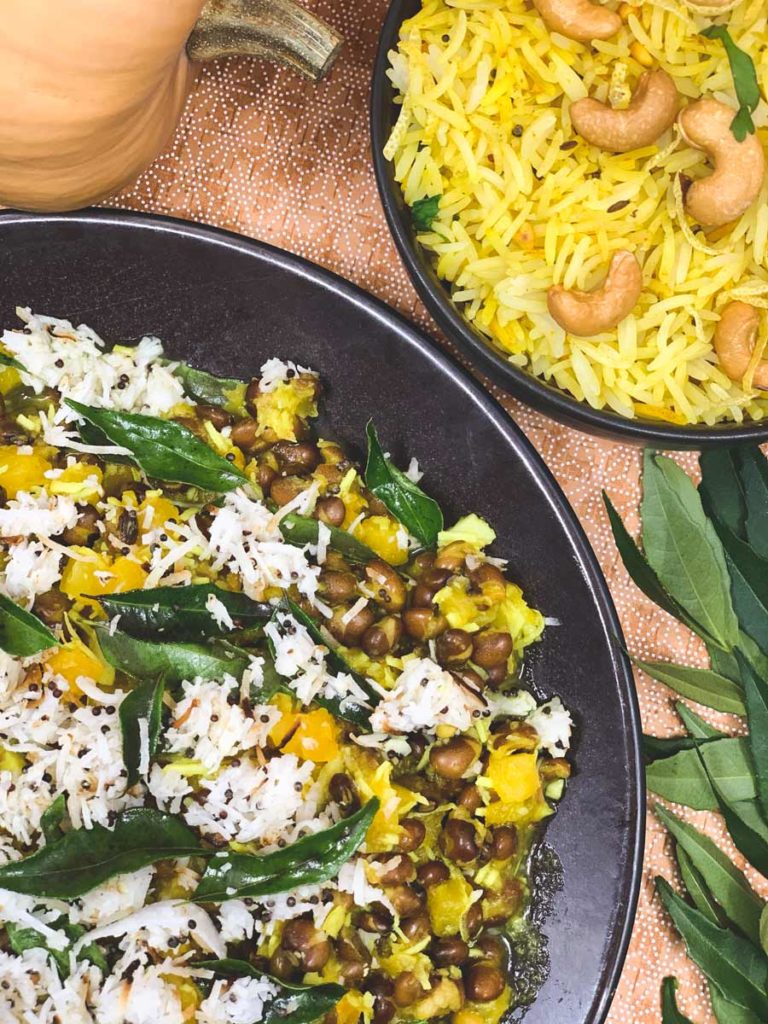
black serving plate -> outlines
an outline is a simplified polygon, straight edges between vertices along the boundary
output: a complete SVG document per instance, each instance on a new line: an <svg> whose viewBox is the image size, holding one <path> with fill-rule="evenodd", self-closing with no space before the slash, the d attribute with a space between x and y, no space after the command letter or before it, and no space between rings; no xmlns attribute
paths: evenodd
<svg viewBox="0 0 768 1024"><path fill-rule="evenodd" d="M250 376L273 354L320 370L326 386L321 427L360 454L366 421L374 416L384 445L402 466L414 455L425 472L423 486L441 502L449 522L470 509L489 519L499 535L493 553L510 559L512 574L533 604L562 624L550 626L530 659L529 674L543 694L560 694L576 718L575 777L545 836L562 861L564 879L545 924L552 967L525 1024L595 1024L604 1020L622 966L638 895L643 844L643 787L638 710L631 673L621 650L621 631L606 584L581 528L554 479L518 428L484 392L411 326L383 304L330 273L260 242L178 221L101 211L39 217L9 212L0 215L0 327L14 326L16 305L93 326L106 340L137 339L150 332L164 339L169 353L218 374Z"/></svg>
<svg viewBox="0 0 768 1024"><path fill-rule="evenodd" d="M539 411L572 427L616 440L663 449L696 449L742 443L762 443L768 440L768 419L759 423L680 427L660 421L629 419L608 410L598 410L512 364L478 331L464 318L452 301L447 287L438 277L431 263L429 254L417 243L409 209L403 199L401 189L394 177L393 163L384 159L383 150L400 109L394 102L394 91L386 72L389 65L388 52L396 47L402 22L416 14L422 5L420 0L392 0L380 37L373 78L371 110L372 147L376 177L385 213L397 247L421 298L439 326L465 357L503 389Z"/></svg>

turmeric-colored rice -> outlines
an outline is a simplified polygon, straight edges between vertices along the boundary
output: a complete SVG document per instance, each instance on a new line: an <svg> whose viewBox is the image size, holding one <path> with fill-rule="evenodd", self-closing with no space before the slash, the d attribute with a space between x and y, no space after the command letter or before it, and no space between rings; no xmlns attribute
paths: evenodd
<svg viewBox="0 0 768 1024"><path fill-rule="evenodd" d="M760 348L768 336L768 185L742 218L727 227L705 233L684 214L681 175L696 179L712 172L705 155L683 143L675 127L650 146L620 155L592 147L571 129L570 103L587 95L625 107L640 75L649 67L661 67L674 78L684 103L706 95L738 107L723 45L700 34L711 23L725 23L733 39L754 61L763 98L753 117L764 148L768 146L768 4L763 0L743 0L722 17L698 12L685 0L605 4L620 13L624 27L611 40L586 45L549 31L536 10L523 0L424 0L422 10L402 26L398 49L391 52L391 77L403 107L386 149L407 202L440 195L439 211L430 229L418 235L462 313L511 361L594 407L611 409L625 416L657 419L680 425L761 419L768 414L768 396L750 387L749 375L734 383L718 365L711 339L724 304L738 298L762 309ZM590 338L570 336L548 315L546 293L552 283L570 288L593 289L604 277L612 254L623 248L635 253L643 269L644 287L638 304L616 329Z"/></svg>

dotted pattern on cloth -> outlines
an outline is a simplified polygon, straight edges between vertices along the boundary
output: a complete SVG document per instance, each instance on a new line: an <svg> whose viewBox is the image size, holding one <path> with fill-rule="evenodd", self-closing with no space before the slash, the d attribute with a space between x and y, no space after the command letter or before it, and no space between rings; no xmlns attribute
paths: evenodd
<svg viewBox="0 0 768 1024"><path fill-rule="evenodd" d="M171 146L141 178L107 205L172 215L219 226L286 248L335 271L379 296L439 338L440 334L417 299L391 241L374 183L368 128L369 85L378 32L386 11L386 0L305 0L305 5L332 23L348 42L342 56L328 79L317 87L270 65L234 59L207 66L200 75ZM595 439L551 422L510 399L484 382L524 429L558 479L586 529L610 585L630 648L637 655L703 664L698 642L638 592L624 572L612 541L600 495L606 489L633 531L638 528L639 450ZM699 1024L712 1024L705 985L653 897L653 876L675 877L671 847L662 829L649 817L642 894L630 952L609 1017L610 1024L657 1024L660 1020L659 992L662 979L672 973L680 979L680 1008ZM667 689L638 672L637 682L646 732L669 736L680 729ZM675 808L721 843L740 868L744 866L716 817ZM722 716L707 715L718 725L739 724ZM693 470L695 458L682 456L682 465Z"/></svg>

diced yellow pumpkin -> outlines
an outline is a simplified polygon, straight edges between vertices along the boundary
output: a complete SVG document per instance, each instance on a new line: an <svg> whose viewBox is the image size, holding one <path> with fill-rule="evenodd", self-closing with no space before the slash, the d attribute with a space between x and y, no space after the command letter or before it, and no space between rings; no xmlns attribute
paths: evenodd
<svg viewBox="0 0 768 1024"><path fill-rule="evenodd" d="M286 754L293 754L301 759L318 763L325 763L339 757L338 730L333 717L325 708L298 715L298 724L290 739L282 749Z"/></svg>
<svg viewBox="0 0 768 1024"><path fill-rule="evenodd" d="M147 577L147 572L136 562L125 556L120 556L113 561L107 555L94 552L82 547L75 547L71 550L89 557L87 561L73 558L69 560L63 572L60 587L61 591L73 599L98 608L98 603L90 598L142 588ZM102 573L110 575L96 575Z"/></svg>
<svg viewBox="0 0 768 1024"><path fill-rule="evenodd" d="M399 819L408 814L419 800L418 796L409 790L391 782L392 763L388 762L379 763L373 753L360 748L346 747L344 751L346 766L356 785L363 802L376 795L381 804L366 835L367 851L374 853L388 852L398 845L402 832Z"/></svg>
<svg viewBox="0 0 768 1024"><path fill-rule="evenodd" d="M511 804L521 804L535 797L539 791L541 783L537 766L537 753L509 753L505 746L491 752L487 774L501 802ZM492 805L485 811L487 820Z"/></svg>
<svg viewBox="0 0 768 1024"><path fill-rule="evenodd" d="M335 1011L337 1024L356 1024L362 1018L368 1022L371 1018L373 997L369 994L364 994L357 990L348 990L336 1006Z"/></svg>
<svg viewBox="0 0 768 1024"><path fill-rule="evenodd" d="M8 772L14 776L20 775L23 770L25 763L25 757L20 753L6 748L0 747L0 772Z"/></svg>
<svg viewBox="0 0 768 1024"><path fill-rule="evenodd" d="M56 648L46 662L46 667L52 672L64 678L68 684L72 695L78 696L82 693L77 682L78 678L85 677L94 681L101 687L110 687L114 685L115 672L113 667L103 661L78 638L72 640Z"/></svg>
<svg viewBox="0 0 768 1024"><path fill-rule="evenodd" d="M369 547L388 563L394 565L400 565L407 561L409 552L407 544L402 541L404 529L394 520L385 516L374 515L364 519L355 527L354 536Z"/></svg>
<svg viewBox="0 0 768 1024"><path fill-rule="evenodd" d="M151 529L156 529L170 520L177 520L180 515L178 508L169 500L158 493L148 494L138 507L138 520L140 532ZM147 508L152 508L153 512L151 518L146 513Z"/></svg>
<svg viewBox="0 0 768 1024"><path fill-rule="evenodd" d="M313 379L298 377L290 381L278 383L271 392L259 394L256 399L256 416L261 434L271 430L280 439L292 441L297 440L295 431L297 418L304 419L318 415L315 402L316 386Z"/></svg>
<svg viewBox="0 0 768 1024"><path fill-rule="evenodd" d="M19 491L29 491L35 487L41 487L47 482L44 474L52 468L52 464L43 454L36 450L26 453L21 452L14 446L0 446L0 484L5 490L9 498L14 498Z"/></svg>
<svg viewBox="0 0 768 1024"><path fill-rule="evenodd" d="M100 497L103 472L99 466L76 462L66 467L58 477L47 480L46 488L51 495L66 495L74 497L79 501L91 502Z"/></svg>
<svg viewBox="0 0 768 1024"><path fill-rule="evenodd" d="M187 1015L186 1011L194 1012L198 1008L203 999L203 993L191 978L170 973L159 975L165 982L176 990L184 1020L191 1019L191 1016Z"/></svg>
<svg viewBox="0 0 768 1024"><path fill-rule="evenodd" d="M472 887L461 874L456 874L444 882L431 886L427 890L427 907L434 934L441 937L458 933L464 916L471 905Z"/></svg>
<svg viewBox="0 0 768 1024"><path fill-rule="evenodd" d="M279 746L295 726L299 714L295 711L296 703L288 694L278 693L269 702L280 711L281 716L270 730L269 735L270 742L275 746Z"/></svg>
<svg viewBox="0 0 768 1024"><path fill-rule="evenodd" d="M0 367L0 393L7 395L13 389L21 384L21 378L18 370L13 367Z"/></svg>

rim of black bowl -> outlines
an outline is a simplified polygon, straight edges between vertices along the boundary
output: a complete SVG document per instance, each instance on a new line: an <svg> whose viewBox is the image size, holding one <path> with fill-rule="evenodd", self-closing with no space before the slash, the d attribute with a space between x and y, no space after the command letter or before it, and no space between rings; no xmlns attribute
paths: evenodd
<svg viewBox="0 0 768 1024"><path fill-rule="evenodd" d="M439 327L473 365L502 389L538 411L571 427L614 440L664 449L693 449L768 441L768 419L742 424L699 425L680 427L660 421L627 419L610 410L598 410L512 364L493 348L464 318L450 298L445 285L438 277L426 253L417 243L408 208L404 202L399 184L395 181L392 163L384 158L383 151L394 121L393 112L399 109L393 102L394 91L386 74L389 64L387 53L396 46L401 23L418 8L417 0L392 0L381 31L374 68L371 98L371 125L373 160L377 184L387 220L399 252L420 297Z"/></svg>
<svg viewBox="0 0 768 1024"><path fill-rule="evenodd" d="M621 906L624 912L611 936L594 1001L583 1018L583 1024L604 1024L619 981L633 929L641 883L645 840L645 807L646 789L642 753L642 728L638 698L616 608L594 550L572 506L541 456L514 420L492 396L475 381L465 368L396 310L344 278L297 255L260 241L229 231L171 217L114 209L90 209L71 213L35 214L12 210L0 211L0 224L48 221L118 226L187 236L217 247L230 248L264 258L288 271L312 280L321 287L344 297L354 306L392 326L408 345L419 351L466 393L468 400L479 405L531 473L543 485L557 519L575 549L592 592L610 647L617 685L625 710L634 757L628 771L631 781L627 808L627 835L631 844L624 872Z"/></svg>

